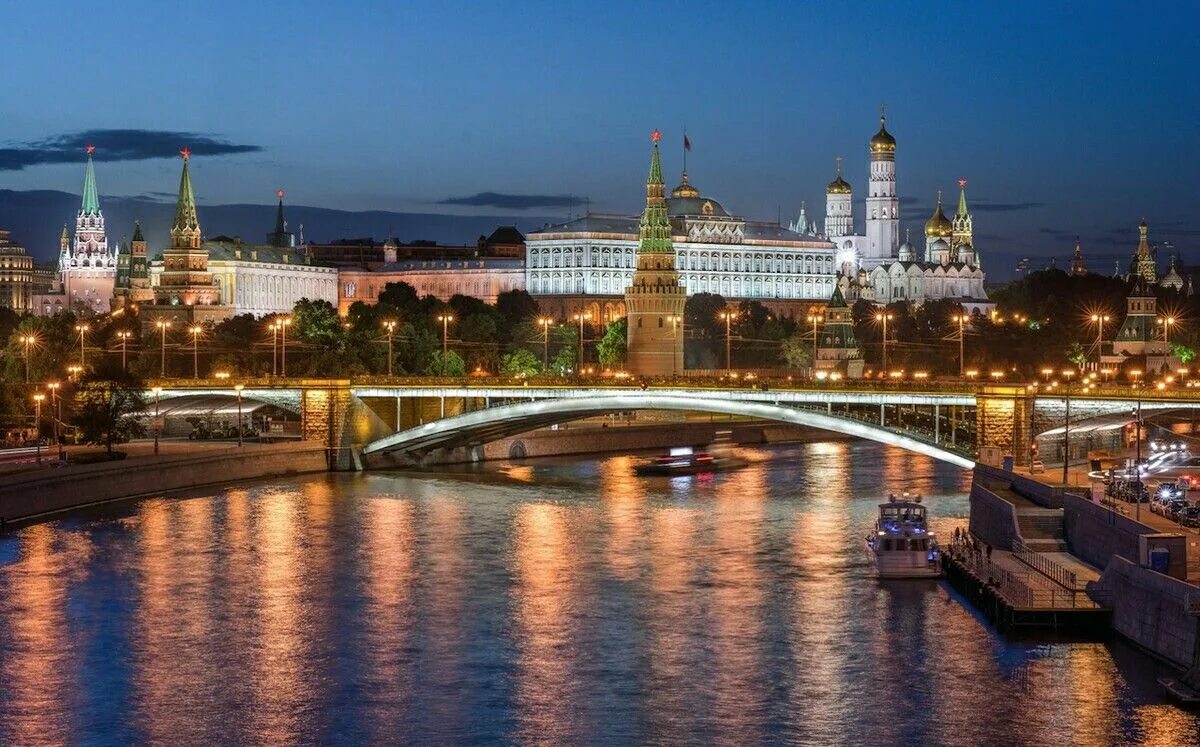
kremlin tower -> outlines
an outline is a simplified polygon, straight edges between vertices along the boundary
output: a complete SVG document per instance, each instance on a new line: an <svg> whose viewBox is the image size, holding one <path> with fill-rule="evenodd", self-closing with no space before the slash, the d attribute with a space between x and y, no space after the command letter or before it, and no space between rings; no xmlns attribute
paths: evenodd
<svg viewBox="0 0 1200 747"><path fill-rule="evenodd" d="M200 307L217 307L220 292L208 267L208 251L201 247L201 234L189 170L190 153L186 148L181 151L183 166L175 215L170 233L171 239L170 246L163 250L163 266L158 285L154 290L155 300L158 310L174 307L179 311L172 316L186 316L187 321L204 321L199 316L219 318L219 314L198 314Z"/></svg>
<svg viewBox="0 0 1200 747"><path fill-rule="evenodd" d="M93 160L94 146L87 145L87 159L81 206L77 213L74 241L70 241L65 224L60 240L59 272L62 289L70 309L81 313L108 313L113 295L118 264L115 250L110 252L106 237L104 216L100 208Z"/></svg>
<svg viewBox="0 0 1200 747"><path fill-rule="evenodd" d="M632 374L644 376L668 376L683 368L683 339L678 333L678 322L682 320L686 296L685 288L680 285L672 240L658 145L662 135L656 129L651 136L653 147L649 174L646 186L646 205L639 224L639 243L636 254L636 269L630 286L624 290L628 321L627 342L628 369Z"/></svg>
<svg viewBox="0 0 1200 747"><path fill-rule="evenodd" d="M975 262L973 239L972 217L968 210L965 193L966 179L959 179L958 183L960 188L957 212L952 221L951 244L951 260L973 266Z"/></svg>

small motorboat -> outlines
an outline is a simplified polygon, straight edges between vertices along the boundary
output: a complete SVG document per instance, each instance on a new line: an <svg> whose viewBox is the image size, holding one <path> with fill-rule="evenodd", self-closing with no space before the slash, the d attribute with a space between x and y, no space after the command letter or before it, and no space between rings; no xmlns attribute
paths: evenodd
<svg viewBox="0 0 1200 747"><path fill-rule="evenodd" d="M905 493L900 497L890 494L888 502L879 505L879 516L873 532L866 537L866 545L876 573L880 578L935 578L941 575L939 549L935 536L927 527L926 507L921 504L921 496Z"/></svg>
<svg viewBox="0 0 1200 747"><path fill-rule="evenodd" d="M653 475L666 476L687 475L733 469L747 465L748 461L737 456L723 454L719 455L697 450L691 447L672 447L667 454L635 465L634 472L638 475L649 476Z"/></svg>

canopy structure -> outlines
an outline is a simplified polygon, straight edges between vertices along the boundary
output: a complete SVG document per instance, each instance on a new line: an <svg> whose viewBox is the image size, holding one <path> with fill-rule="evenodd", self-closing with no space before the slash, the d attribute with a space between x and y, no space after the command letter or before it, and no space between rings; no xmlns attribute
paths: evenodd
<svg viewBox="0 0 1200 747"><path fill-rule="evenodd" d="M190 395L163 400L159 404L158 411L161 416L175 418L198 417L226 417L236 418L239 412L237 398L226 395L203 394L201 395ZM266 408L279 409L268 403L244 398L241 402L241 411L243 418Z"/></svg>

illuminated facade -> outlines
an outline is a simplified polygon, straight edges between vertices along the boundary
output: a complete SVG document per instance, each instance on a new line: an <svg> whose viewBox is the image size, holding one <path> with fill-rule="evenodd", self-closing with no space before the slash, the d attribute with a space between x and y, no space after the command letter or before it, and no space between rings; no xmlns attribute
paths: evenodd
<svg viewBox="0 0 1200 747"><path fill-rule="evenodd" d="M73 240L64 224L60 239L59 274L59 287L54 290L64 296L60 303L50 303L50 307L69 310L84 314L100 314L109 312L114 292L118 261L116 246L110 251L105 228L105 219L100 206L93 160L94 146L88 146L81 207L77 213Z"/></svg>
<svg viewBox="0 0 1200 747"><path fill-rule="evenodd" d="M525 263L521 259L488 257L487 258L432 260L408 260L385 263L379 270L342 269L338 274L337 287L337 303L340 313L345 315L354 302L374 304L389 283L407 283L415 289L418 296L431 295L446 302L456 295L470 296L493 305L500 293L525 289Z"/></svg>
<svg viewBox="0 0 1200 747"><path fill-rule="evenodd" d="M29 311L33 309L33 294L34 276L33 259L22 246L10 240L10 233L6 230L0 229L0 307L6 308L19 312Z"/></svg>

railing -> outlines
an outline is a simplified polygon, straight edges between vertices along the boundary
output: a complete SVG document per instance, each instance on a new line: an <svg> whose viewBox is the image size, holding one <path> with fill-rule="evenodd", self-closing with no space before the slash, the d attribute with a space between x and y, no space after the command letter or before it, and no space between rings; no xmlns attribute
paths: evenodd
<svg viewBox="0 0 1200 747"><path fill-rule="evenodd" d="M950 547L951 555L979 579L988 579L1000 595L1014 607L1030 609L1094 609L1098 607L1083 590L1066 589L1037 572L1024 574L1011 571L994 562L981 550L979 543L969 540L954 540Z"/></svg>
<svg viewBox="0 0 1200 747"><path fill-rule="evenodd" d="M1017 539L1013 546L1013 556L1024 563L1066 589L1074 592L1084 590L1078 583L1077 575L1045 555L1036 551L1027 548L1021 540Z"/></svg>

